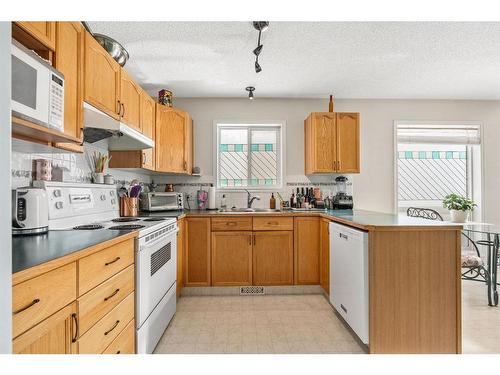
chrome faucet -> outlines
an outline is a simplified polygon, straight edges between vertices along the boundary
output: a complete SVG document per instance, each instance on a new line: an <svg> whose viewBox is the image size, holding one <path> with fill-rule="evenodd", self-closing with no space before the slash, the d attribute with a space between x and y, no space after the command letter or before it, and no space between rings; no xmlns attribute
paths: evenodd
<svg viewBox="0 0 500 375"><path fill-rule="evenodd" d="M251 208L252 205L254 200L260 200L260 197L258 196L254 196L252 197L251 193L247 190L245 188L245 190L247 194L247 208Z"/></svg>

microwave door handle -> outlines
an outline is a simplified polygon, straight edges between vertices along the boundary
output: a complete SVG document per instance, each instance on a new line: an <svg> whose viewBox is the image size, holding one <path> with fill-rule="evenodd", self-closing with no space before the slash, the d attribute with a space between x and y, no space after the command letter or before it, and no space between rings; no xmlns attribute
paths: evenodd
<svg viewBox="0 0 500 375"><path fill-rule="evenodd" d="M13 189L12 192L12 226L15 228L21 228L23 227L20 222L19 224L18 217L18 193L17 189Z"/></svg>

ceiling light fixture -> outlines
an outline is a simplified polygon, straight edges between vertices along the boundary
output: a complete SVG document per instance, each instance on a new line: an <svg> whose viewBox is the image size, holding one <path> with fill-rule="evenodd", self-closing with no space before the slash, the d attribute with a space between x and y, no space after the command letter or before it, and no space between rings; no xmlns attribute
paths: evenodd
<svg viewBox="0 0 500 375"><path fill-rule="evenodd" d="M262 69L259 63L258 64L258 59L263 47L263 44L261 44L261 35L263 31L267 30L269 23L268 21L253 21L253 27L257 30L259 31L257 47L253 50L254 55L256 56L255 65L255 72L258 73L262 71Z"/></svg>
<svg viewBox="0 0 500 375"><path fill-rule="evenodd" d="M254 95L253 92L255 89L255 87L251 86L249 86L244 89L249 92L248 96L250 100L253 100L254 99Z"/></svg>

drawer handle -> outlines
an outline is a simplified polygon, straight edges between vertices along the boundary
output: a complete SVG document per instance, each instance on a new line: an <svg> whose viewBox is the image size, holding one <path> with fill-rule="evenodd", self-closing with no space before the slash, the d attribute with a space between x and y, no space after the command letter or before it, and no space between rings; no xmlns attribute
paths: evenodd
<svg viewBox="0 0 500 375"><path fill-rule="evenodd" d="M271 225L278 225L278 222L276 221L271 221L273 222L269 222L266 224Z"/></svg>
<svg viewBox="0 0 500 375"><path fill-rule="evenodd" d="M105 266L107 266L116 262L121 259L120 258L119 256L117 257L112 261L108 262L105 263Z"/></svg>
<svg viewBox="0 0 500 375"><path fill-rule="evenodd" d="M226 225L229 226L236 226L237 224L237 222L227 222Z"/></svg>
<svg viewBox="0 0 500 375"><path fill-rule="evenodd" d="M117 320L115 324L114 324L112 328L105 332L104 335L108 335L111 332L117 327L120 322L120 320Z"/></svg>
<svg viewBox="0 0 500 375"><path fill-rule="evenodd" d="M120 290L118 287L112 294L107 297L104 298L104 301L106 301L115 296Z"/></svg>
<svg viewBox="0 0 500 375"><path fill-rule="evenodd" d="M75 333L73 338L72 339L73 344L75 342L76 342L79 335L79 326L77 316L76 312L75 314L74 312L71 316L75 324Z"/></svg>
<svg viewBox="0 0 500 375"><path fill-rule="evenodd" d="M36 298L38 299L34 299L31 303L24 307L18 310L13 312L14 315L22 312L26 310L36 304L40 302L40 299Z"/></svg>
<svg viewBox="0 0 500 375"><path fill-rule="evenodd" d="M121 350L119 350L115 353L118 354L122 353L121 352Z"/></svg>

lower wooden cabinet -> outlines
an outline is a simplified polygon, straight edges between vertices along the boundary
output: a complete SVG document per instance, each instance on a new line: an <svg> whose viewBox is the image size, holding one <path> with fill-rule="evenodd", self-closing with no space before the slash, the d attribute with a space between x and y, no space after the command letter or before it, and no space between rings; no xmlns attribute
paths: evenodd
<svg viewBox="0 0 500 375"><path fill-rule="evenodd" d="M176 292L177 298L179 298L184 284L184 266L183 268L184 263L185 245L185 219L179 219L177 225L178 223L177 242L177 263Z"/></svg>
<svg viewBox="0 0 500 375"><path fill-rule="evenodd" d="M320 226L320 221L318 217L295 217L294 221L294 280L295 284L319 284L320 280L320 242L319 238Z"/></svg>
<svg viewBox="0 0 500 375"><path fill-rule="evenodd" d="M18 354L70 354L78 352L76 346L77 330L77 304L75 302L60 310L26 332L13 340L13 353Z"/></svg>
<svg viewBox="0 0 500 375"><path fill-rule="evenodd" d="M329 252L330 248L329 243L329 228L330 220L322 218L320 220L320 284L324 291L328 294L330 293L329 288Z"/></svg>
<svg viewBox="0 0 500 375"><path fill-rule="evenodd" d="M184 280L185 286L210 286L211 282L211 277L210 273L211 263L210 259L211 255L210 249L211 245L210 218L186 217L185 228L186 232L185 237L185 247L186 245L185 259Z"/></svg>
<svg viewBox="0 0 500 375"><path fill-rule="evenodd" d="M253 257L253 281L254 285L289 285L293 284L293 231L264 231L260 232L254 232Z"/></svg>
<svg viewBox="0 0 500 375"><path fill-rule="evenodd" d="M135 320L131 320L128 324L123 330L116 338L103 352L103 354L135 354Z"/></svg>
<svg viewBox="0 0 500 375"><path fill-rule="evenodd" d="M252 232L247 232L230 231L226 232L212 232L211 256L212 270L212 285L216 286L233 285L252 285L252 245L253 239Z"/></svg>

